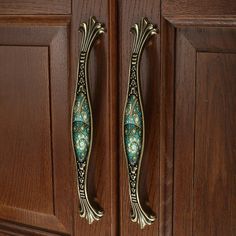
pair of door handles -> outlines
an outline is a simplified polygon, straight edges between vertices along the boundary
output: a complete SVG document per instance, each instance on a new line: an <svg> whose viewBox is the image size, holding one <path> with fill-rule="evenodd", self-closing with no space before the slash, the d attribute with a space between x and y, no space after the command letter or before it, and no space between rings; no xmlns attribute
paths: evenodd
<svg viewBox="0 0 236 236"><path fill-rule="evenodd" d="M140 90L139 73L139 67L141 55L146 41L153 35L157 33L157 28L149 22L147 18L142 18L140 22L132 27L131 31L134 35L134 39L131 59L129 71L129 75L127 93L123 119L123 143L127 164L129 184L129 190L131 206L131 220L138 223L142 229L147 225L151 225L155 219L154 215L146 212L140 202L139 193L139 181L140 169L144 147L145 130L144 123L144 115ZM90 52L93 44L100 35L105 32L104 25L96 21L95 17L91 17L87 23L81 23L80 30L83 34L78 65L78 71L76 89L72 113L72 137L77 169L77 179L78 193L80 201L80 216L86 218L90 224L102 217L104 213L103 210L93 206L88 197L87 184L88 169L93 137L93 122L91 105L88 84L88 61Z"/></svg>

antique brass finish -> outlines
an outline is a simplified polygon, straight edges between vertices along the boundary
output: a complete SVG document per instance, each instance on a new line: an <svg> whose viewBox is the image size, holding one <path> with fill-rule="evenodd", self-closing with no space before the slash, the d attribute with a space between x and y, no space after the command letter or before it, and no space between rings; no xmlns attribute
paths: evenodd
<svg viewBox="0 0 236 236"><path fill-rule="evenodd" d="M127 161L129 178L129 189L131 204L131 220L138 223L142 229L147 225L150 225L156 219L153 215L146 212L141 205L139 195L139 180L140 170L142 159L144 147L145 130L144 123L144 115L140 90L139 73L140 60L143 49L146 41L153 35L157 33L157 29L146 18L142 18L139 24L135 24L131 29L131 31L134 35L134 40L131 61L129 72L129 77L126 101L125 106L123 122L123 139L124 149Z"/></svg>
<svg viewBox="0 0 236 236"><path fill-rule="evenodd" d="M73 107L72 128L72 135L74 151L76 158L77 170L78 178L77 182L78 186L78 191L80 202L80 216L86 218L90 224L94 222L94 220L99 220L103 215L103 211L94 207L91 203L88 196L87 187L87 183L88 169L93 137L93 122L92 113L88 83L88 63L90 51L93 44L100 34L104 33L104 26L100 23L96 21L95 17L91 17L87 23L81 23L80 30L83 34L81 45L81 49L80 54L78 65L78 74L75 98Z"/></svg>

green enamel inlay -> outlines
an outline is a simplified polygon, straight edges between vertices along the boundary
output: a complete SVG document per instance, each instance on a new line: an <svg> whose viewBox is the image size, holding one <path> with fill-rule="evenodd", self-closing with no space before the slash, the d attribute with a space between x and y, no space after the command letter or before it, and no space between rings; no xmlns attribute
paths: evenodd
<svg viewBox="0 0 236 236"><path fill-rule="evenodd" d="M88 154L90 146L91 130L91 118L89 105L88 100L86 96L83 92L79 92L76 97L76 98L73 110L73 141L76 155L77 159L81 162L84 161Z"/></svg>
<svg viewBox="0 0 236 236"><path fill-rule="evenodd" d="M143 124L141 106L138 98L134 95L130 95L128 98L127 103L125 110L124 123L125 124L124 129L124 135L125 149L126 153L129 163L133 165L137 163L141 154L142 149L143 133Z"/></svg>

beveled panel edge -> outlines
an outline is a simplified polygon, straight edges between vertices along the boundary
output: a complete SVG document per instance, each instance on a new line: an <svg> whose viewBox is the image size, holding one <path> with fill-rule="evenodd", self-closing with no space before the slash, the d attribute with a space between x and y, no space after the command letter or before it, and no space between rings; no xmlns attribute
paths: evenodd
<svg viewBox="0 0 236 236"><path fill-rule="evenodd" d="M232 35L232 33L236 35L236 16L234 17L221 16L217 17L203 17L199 16L195 17L187 17L176 16L178 17L172 16L167 16L162 18L177 31L175 34L181 33L190 43L198 52L218 52L223 53L232 52L236 52L236 47L234 41L224 42L226 37ZM208 41L204 41L204 35L208 35L208 37L212 37L216 38L215 43L209 43ZM220 30L222 31L220 34Z"/></svg>
<svg viewBox="0 0 236 236"><path fill-rule="evenodd" d="M17 208L5 206L0 206L0 231L1 233L1 229L5 229L5 227L7 231L12 232L15 230L22 230L26 232L34 232L34 229L43 233L44 232L50 232L59 233L65 235L70 235L69 233L62 224L56 216L48 214L42 213L38 213L33 211ZM29 224L22 224L22 219L25 219L23 218L29 219L33 222L29 222ZM33 225L34 224L36 216L42 224L37 224L37 226ZM17 212L15 213L13 218L12 213Z"/></svg>
<svg viewBox="0 0 236 236"><path fill-rule="evenodd" d="M178 28L183 27L188 27L192 26L197 27L236 27L236 15L234 16L199 16L201 15L195 16L180 16L182 15L176 16L168 15L164 15L163 18L169 22L171 24Z"/></svg>
<svg viewBox="0 0 236 236"><path fill-rule="evenodd" d="M160 223L159 232L160 236L169 236L173 235L173 219L172 212L173 208L174 172L174 152L173 154L174 147L173 138L175 126L173 120L175 112L174 108L175 100L173 96L175 88L175 64L176 60L175 56L176 46L175 44L176 36L179 32L188 41L197 52L201 52L205 48L199 48L197 44L191 42L186 32L191 30L202 29L206 30L211 29L215 30L222 29L229 31L236 29L236 16L196 16L198 17L190 16L180 16L164 15L160 18L162 22L161 27L161 47L164 48L161 53L161 139L160 162L160 175L162 176L160 182L161 186L160 201ZM227 53L227 50L223 50L219 53Z"/></svg>

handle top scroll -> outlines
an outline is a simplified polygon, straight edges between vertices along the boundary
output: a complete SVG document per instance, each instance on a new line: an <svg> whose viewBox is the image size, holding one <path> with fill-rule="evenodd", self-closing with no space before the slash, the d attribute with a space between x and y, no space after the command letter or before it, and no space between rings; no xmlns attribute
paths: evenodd
<svg viewBox="0 0 236 236"><path fill-rule="evenodd" d="M153 24L149 22L149 20L145 17L143 17L140 21L140 22L133 25L130 30L134 35L133 49L133 53L135 53L140 54L142 51L144 45L148 38L158 33L158 29L157 29L156 25Z"/></svg>
<svg viewBox="0 0 236 236"><path fill-rule="evenodd" d="M81 45L81 52L89 52L89 51L91 48L92 44L97 36L101 34L105 33L105 27L103 23L98 22L94 16L92 18L91 16L88 22L84 22L80 24L79 31L83 33L83 35Z"/></svg>

